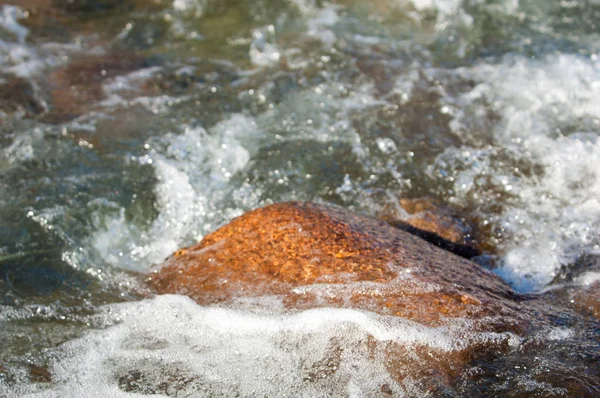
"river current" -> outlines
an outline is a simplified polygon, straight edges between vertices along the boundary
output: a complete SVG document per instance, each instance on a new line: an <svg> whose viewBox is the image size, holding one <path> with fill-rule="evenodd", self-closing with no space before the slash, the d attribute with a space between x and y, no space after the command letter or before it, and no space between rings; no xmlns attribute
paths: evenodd
<svg viewBox="0 0 600 398"><path fill-rule="evenodd" d="M245 211L280 201L297 200L331 203L369 216L404 215L397 198L430 197L454 209L476 227L478 245L486 250L476 261L494 271L520 293L565 300L600 280L600 25L599 0L550 1L546 0L281 0L99 0L0 0L0 396L80 397L131 396L136 393L172 396L525 396L576 396L554 378L577 378L599 393L600 327L593 318L567 316L533 339L537 348L524 352L519 336L507 337L513 353L483 370L475 364L446 389L432 391L425 380L405 380L397 387L380 359L360 349L367 337L451 351L469 342L492 340L499 336L469 334L468 325L434 329L361 311L322 308L289 314L275 297L231 307L202 307L181 296L151 296L139 276L184 245L192 244ZM345 348L337 366L324 377L307 376L330 350L331 340Z"/></svg>

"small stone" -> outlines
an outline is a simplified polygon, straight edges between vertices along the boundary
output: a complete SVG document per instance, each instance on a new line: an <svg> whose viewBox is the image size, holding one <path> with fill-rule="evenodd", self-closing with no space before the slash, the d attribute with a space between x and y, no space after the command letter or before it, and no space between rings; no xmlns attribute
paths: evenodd
<svg viewBox="0 0 600 398"><path fill-rule="evenodd" d="M29 378L31 382L42 383L48 383L52 381L52 376L47 366L43 365L37 365L29 364Z"/></svg>
<svg viewBox="0 0 600 398"><path fill-rule="evenodd" d="M20 114L27 117L32 117L45 112L45 104L38 96L32 83L25 79L13 76L4 76L0 75L0 111L9 114Z"/></svg>
<svg viewBox="0 0 600 398"><path fill-rule="evenodd" d="M476 247L473 239L474 227L461 218L458 214L448 207L438 204L434 200L427 198L420 198L414 199L402 198L398 201L405 214L394 212L383 214L379 217L392 225L418 236L444 249L466 258L472 258L481 254Z"/></svg>

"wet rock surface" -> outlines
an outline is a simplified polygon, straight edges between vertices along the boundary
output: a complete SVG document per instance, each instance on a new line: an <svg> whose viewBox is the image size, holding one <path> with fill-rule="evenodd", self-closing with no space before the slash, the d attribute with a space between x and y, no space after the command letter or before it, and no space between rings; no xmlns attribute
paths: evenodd
<svg viewBox="0 0 600 398"><path fill-rule="evenodd" d="M590 316L600 320L600 257L596 254L586 253L579 256L573 263L563 266L559 273L555 277L553 281L553 289L550 289L549 294L554 302L559 302L585 316Z"/></svg>
<svg viewBox="0 0 600 398"><path fill-rule="evenodd" d="M0 112L19 115L25 117L33 117L45 111L46 105L36 94L39 90L30 82L25 79L14 76L0 74Z"/></svg>
<svg viewBox="0 0 600 398"><path fill-rule="evenodd" d="M397 228L418 236L443 249L465 258L471 258L481 255L480 251L477 247L474 237L474 227L465 220L461 218L459 214L448 207L440 205L430 198L420 198L414 199L400 198L398 202L403 211L403 214L383 213L380 218Z"/></svg>
<svg viewBox="0 0 600 398"><path fill-rule="evenodd" d="M583 290L577 291L574 295L574 301L581 310L586 311L593 315L596 319L600 320L600 282L596 281L589 286Z"/></svg>
<svg viewBox="0 0 600 398"><path fill-rule="evenodd" d="M467 321L470 335L459 345L448 349L419 343L409 345L393 340L388 341L373 338L365 342L365 349L380 360L395 381L418 380L417 390L440 393L448 386L453 384L468 363L478 358L506 353L514 348L515 338L529 327L531 312L520 303L520 298L494 274L469 261L434 246L420 238L388 224L329 206L296 202L288 202L269 206L247 213L206 237L197 245L179 250L167 260L163 267L153 271L148 281L157 292L187 295L202 305L213 304L235 305L238 300L273 296L281 297L288 310L328 307L364 310L386 316L398 317L429 327L452 328ZM314 382L334 374L339 365L342 348L334 344L330 354L322 359L328 365L308 372L309 381ZM400 387L383 384L379 388L382 396L395 395ZM493 339L478 337L476 333L493 333Z"/></svg>
<svg viewBox="0 0 600 398"><path fill-rule="evenodd" d="M0 294L0 396L110 396L133 393L178 396L431 396L461 397L600 396L600 355L597 263L581 255L598 253L599 86L600 74L595 36L600 7L589 2L463 2L375 0L297 1L0 0ZM291 200L333 203L356 213L378 216L389 206L394 228L327 207L281 207L245 216L236 233L228 225L195 251L171 258L153 281L175 295L132 294L130 289L148 277L148 269L183 245L190 245L249 209ZM449 253L471 258L473 247L485 253L472 259L493 272L522 295L516 295L494 276ZM441 251L397 229L416 234L446 251Z"/></svg>
<svg viewBox="0 0 600 398"><path fill-rule="evenodd" d="M503 319L500 324L488 323L487 327L502 330L521 330L525 325L517 295L495 275L473 263L433 246L421 239L387 224L331 207L306 203L290 202L270 206L247 213L206 237L199 244L176 252L161 268L154 271L148 282L160 293L176 293L188 295L201 304L227 302L241 296L284 295L287 307L306 308L326 306L357 308L405 318L429 325L440 325L448 318L463 317L476 320L486 317Z"/></svg>
<svg viewBox="0 0 600 398"><path fill-rule="evenodd" d="M364 349L381 362L394 381L390 384L382 383L379 389L382 396L392 396L400 391L409 396L419 396L424 392L442 394L449 388L473 396L487 396L490 381L502 376L510 379L523 368L524 377L530 377L529 371L518 364L524 359L540 366L531 383L532 392L544 392L548 382L561 387L555 392L594 396L599 374L588 366L595 360L592 348L584 350L591 355L582 358L571 355L573 344L593 344L586 335L587 321L569 309L562 299L549 294L536 297L515 294L499 277L476 264L433 245L418 237L389 224L325 205L295 202L286 202L265 207L247 213L207 236L199 244L177 251L160 267L154 269L147 281L157 292L186 295L203 305L215 304L237 307L242 299L279 296L287 310L310 309L324 307L357 309L405 320L419 326L461 333L459 345L443 348L436 345L371 338L364 342ZM335 374L342 349L334 343L330 353L323 358L324 367L307 373L311 383ZM597 317L597 295L576 299ZM494 397L501 391L493 385ZM566 332L565 325L575 331ZM549 334L549 342L541 338ZM410 389L404 385L410 379Z"/></svg>
<svg viewBox="0 0 600 398"><path fill-rule="evenodd" d="M64 67L53 71L49 76L46 84L50 100L50 111L44 118L46 122L59 123L73 119L97 107L99 102L106 99L106 94L103 89L103 84L117 76L123 75L140 68L151 66L153 63L135 55L121 54L84 57L73 61Z"/></svg>
<svg viewBox="0 0 600 398"><path fill-rule="evenodd" d="M471 244L473 240L472 235L472 227L466 222L460 219L460 216L449 208L434 202L432 199L424 198L415 199L401 198L399 202L402 207L409 215L404 221L415 228L434 233L447 240L453 243L460 244Z"/></svg>

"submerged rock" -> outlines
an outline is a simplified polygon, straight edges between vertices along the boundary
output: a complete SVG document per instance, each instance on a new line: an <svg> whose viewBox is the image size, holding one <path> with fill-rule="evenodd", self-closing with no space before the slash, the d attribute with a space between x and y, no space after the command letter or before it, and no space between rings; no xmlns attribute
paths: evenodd
<svg viewBox="0 0 600 398"><path fill-rule="evenodd" d="M84 57L74 60L64 67L55 70L49 74L46 84L49 93L50 111L45 117L44 121L55 123L61 123L73 119L94 109L102 101L106 99L106 95L103 85L111 79L152 65L149 61L136 55L118 54Z"/></svg>
<svg viewBox="0 0 600 398"><path fill-rule="evenodd" d="M0 74L0 112L4 112L8 114L18 114L25 117L33 117L45 111L46 104L40 99L36 92L36 88L34 84L26 79L10 75L4 75Z"/></svg>
<svg viewBox="0 0 600 398"><path fill-rule="evenodd" d="M247 213L206 237L198 244L178 251L150 276L149 283L160 293L177 293L187 295L202 304L229 302L239 297L253 297L269 295L283 296L286 306L293 308L307 308L329 306L362 309L405 318L427 325L440 325L448 318L467 318L476 321L486 317L502 320L495 330L520 330L524 323L517 297L506 284L494 274L471 262L440 249L417 237L382 222L323 205L291 202L272 205Z"/></svg>

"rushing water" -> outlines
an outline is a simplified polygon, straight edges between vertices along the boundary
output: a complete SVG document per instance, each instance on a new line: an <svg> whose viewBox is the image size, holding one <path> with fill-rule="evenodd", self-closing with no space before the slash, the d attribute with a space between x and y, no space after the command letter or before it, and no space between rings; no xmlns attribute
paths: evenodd
<svg viewBox="0 0 600 398"><path fill-rule="evenodd" d="M477 241L488 252L480 260L522 293L558 292L559 298L599 280L600 174L600 2L593 0L341 0L337 1L113 0L0 0L0 396L129 396L130 392L186 396L302 396L425 395L428 382L410 379L397 389L379 360L360 346L367 336L450 351L461 343L466 329L431 329L358 311L322 309L288 315L278 302L230 309L197 306L182 296L149 297L139 275L180 247L192 243L247 210L275 202L294 199L334 203L367 215L400 214L397 197L433 197L455 209L478 228ZM568 385L555 380L572 377L597 390L600 328L592 319L566 317L554 328L533 338L536 348L507 357L470 373L443 391L443 395L568 396ZM329 377L306 377L303 370L319 365L333 341L347 348ZM522 342L514 335L510 343L517 348Z"/></svg>

